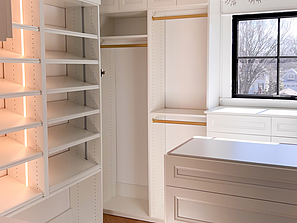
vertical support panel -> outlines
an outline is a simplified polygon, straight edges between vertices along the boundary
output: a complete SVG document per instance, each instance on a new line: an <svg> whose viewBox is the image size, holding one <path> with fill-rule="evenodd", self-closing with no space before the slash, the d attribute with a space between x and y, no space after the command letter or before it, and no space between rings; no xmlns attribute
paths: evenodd
<svg viewBox="0 0 297 223"><path fill-rule="evenodd" d="M44 160L43 158L39 158L39 159L28 162L28 172L29 186L38 191L45 191L45 181L44 176L45 178L44 171Z"/></svg>
<svg viewBox="0 0 297 223"><path fill-rule="evenodd" d="M40 18L39 1L37 0L23 0L23 14L24 24L28 25L35 26L39 27L40 25ZM43 16L43 14L40 15Z"/></svg>
<svg viewBox="0 0 297 223"><path fill-rule="evenodd" d="M73 222L82 223L103 223L102 214L103 209L101 201L101 173L99 173L85 180L80 183L75 185L70 188L71 201L71 205L73 217Z"/></svg>
<svg viewBox="0 0 297 223"><path fill-rule="evenodd" d="M209 15L208 22L208 69L207 92L207 102L206 106L208 110L219 105L220 89L220 61L220 44L221 32L220 28L221 20L221 9L220 5L222 1L220 0L209 0L208 15Z"/></svg>
<svg viewBox="0 0 297 223"><path fill-rule="evenodd" d="M149 103L149 112L166 107L165 106L165 41L165 25L164 21L152 21L153 11L148 11L148 31L149 35L148 40L148 62L149 78L148 76L149 83L148 87ZM148 127L149 125L149 139L148 141L149 147L149 207L150 217L154 218L163 219L164 217L164 164L163 157L165 153L165 125L153 125L151 119L152 118L149 114Z"/></svg>
<svg viewBox="0 0 297 223"><path fill-rule="evenodd" d="M116 195L116 111L115 84L115 49L101 49L101 56L102 67L105 69L106 73L102 80L102 95L104 95L104 98L102 98L102 107L101 111L103 115L102 124L102 129L104 129L104 133L102 136L102 151L104 159L103 162L103 180L104 202L106 202Z"/></svg>
<svg viewBox="0 0 297 223"><path fill-rule="evenodd" d="M26 179L25 168L25 164L20 164L22 165L15 166L11 168L8 169L8 175L23 183L24 184L26 184Z"/></svg>
<svg viewBox="0 0 297 223"><path fill-rule="evenodd" d="M3 63L4 69L4 74L3 74L5 79L19 84L21 85L23 84L22 75L22 64L15 63L5 63L4 65Z"/></svg>
<svg viewBox="0 0 297 223"><path fill-rule="evenodd" d="M81 7L67 7L66 10L66 25L67 29L69 29L73 31L82 32L83 28L82 17L82 11Z"/></svg>
<svg viewBox="0 0 297 223"><path fill-rule="evenodd" d="M21 43L21 30L19 29L13 29L13 38L8 38L6 42L5 40L3 43L3 48L10 51L15 52L19 54L22 54Z"/></svg>

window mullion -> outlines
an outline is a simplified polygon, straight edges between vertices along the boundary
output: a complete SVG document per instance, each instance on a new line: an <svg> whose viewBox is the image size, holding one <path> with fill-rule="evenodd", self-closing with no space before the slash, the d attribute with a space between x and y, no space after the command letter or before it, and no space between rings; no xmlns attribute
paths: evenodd
<svg viewBox="0 0 297 223"><path fill-rule="evenodd" d="M278 34L277 49L277 95L280 95L280 68L280 45L281 33L280 18L278 18Z"/></svg>

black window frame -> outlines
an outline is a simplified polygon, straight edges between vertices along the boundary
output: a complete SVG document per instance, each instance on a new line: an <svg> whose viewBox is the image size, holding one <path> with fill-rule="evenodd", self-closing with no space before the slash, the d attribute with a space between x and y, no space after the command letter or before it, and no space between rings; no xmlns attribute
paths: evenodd
<svg viewBox="0 0 297 223"><path fill-rule="evenodd" d="M269 99L292 100L297 100L297 96L290 95L282 96L279 95L280 68L280 60L284 58L290 58L297 59L297 55L295 56L280 56L280 19L285 18L297 18L297 11L291 11L289 12L266 13L256 14L233 15L232 20L232 98L240 98L263 99ZM247 57L238 57L238 25L240 21L255 20L263 20L266 19L278 19L278 33L277 56L263 56L268 59L277 59L277 95L264 95L242 94L238 94L238 63L239 59ZM252 58L263 58L263 57L249 57Z"/></svg>

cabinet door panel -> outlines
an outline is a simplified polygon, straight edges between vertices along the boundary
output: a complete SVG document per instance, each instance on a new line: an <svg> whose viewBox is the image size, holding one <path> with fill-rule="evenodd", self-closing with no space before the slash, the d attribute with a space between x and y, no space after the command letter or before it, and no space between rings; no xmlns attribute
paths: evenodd
<svg viewBox="0 0 297 223"><path fill-rule="evenodd" d="M297 137L297 119L279 118L272 118L272 135L275 136L293 137Z"/></svg>
<svg viewBox="0 0 297 223"><path fill-rule="evenodd" d="M143 10L147 9L147 0L120 0L120 10L123 11L128 11L139 10Z"/></svg>
<svg viewBox="0 0 297 223"><path fill-rule="evenodd" d="M207 131L214 132L234 133L241 134L261 135L265 135L269 136L271 133L271 118L267 117L260 117L240 116L218 115L208 115L207 118Z"/></svg>
<svg viewBox="0 0 297 223"><path fill-rule="evenodd" d="M176 0L149 0L148 2L148 6L150 9L153 8L161 7L176 6Z"/></svg>
<svg viewBox="0 0 297 223"><path fill-rule="evenodd" d="M197 4L201 4L209 2L206 0L177 0L177 4L178 6L180 5L184 5Z"/></svg>
<svg viewBox="0 0 297 223"><path fill-rule="evenodd" d="M270 136L253 135L237 134L230 133L212 132L207 132L207 136L210 137L222 138L227 139L238 141L247 141L264 142L270 142Z"/></svg>
<svg viewBox="0 0 297 223"><path fill-rule="evenodd" d="M115 12L119 11L119 1L117 0L101 0L100 12L103 13L111 12Z"/></svg>

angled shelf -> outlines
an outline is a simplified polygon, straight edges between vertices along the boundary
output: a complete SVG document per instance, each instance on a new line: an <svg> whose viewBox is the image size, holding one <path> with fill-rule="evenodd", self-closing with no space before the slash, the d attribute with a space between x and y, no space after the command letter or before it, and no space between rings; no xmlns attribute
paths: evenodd
<svg viewBox="0 0 297 223"><path fill-rule="evenodd" d="M5 136L6 137L0 137L0 171L4 170L23 163L42 157L42 153L34 150L25 146L24 145L9 137Z"/></svg>
<svg viewBox="0 0 297 223"><path fill-rule="evenodd" d="M25 57L20 54L10 51L6 50L2 48L0 50L0 63L38 63L41 61L38 59Z"/></svg>
<svg viewBox="0 0 297 223"><path fill-rule="evenodd" d="M69 151L70 152L65 152L58 155L54 156L49 159L49 175L50 193L51 193L59 189L66 188L78 183L91 176L101 171L101 166L96 163L91 162Z"/></svg>
<svg viewBox="0 0 297 223"><path fill-rule="evenodd" d="M153 111L149 114L155 115L159 115L174 116L180 116L191 117L195 117L206 118L205 110L187 109L179 109L163 108L165 109L155 110L157 111Z"/></svg>
<svg viewBox="0 0 297 223"><path fill-rule="evenodd" d="M0 99L7 98L19 97L30 96L40 95L42 91L38 90L34 90L27 87L25 87L21 85L4 79L0 79Z"/></svg>
<svg viewBox="0 0 297 223"><path fill-rule="evenodd" d="M67 52L59 51L46 51L46 63L49 64L99 64L98 60L94 59L88 59L83 57L77 56L73 54Z"/></svg>
<svg viewBox="0 0 297 223"><path fill-rule="evenodd" d="M73 119L91 115L98 114L99 114L99 109L96 109L81 105L68 100L60 100L62 101L57 101L49 102L48 105L48 124L52 124Z"/></svg>
<svg viewBox="0 0 297 223"><path fill-rule="evenodd" d="M51 154L70 147L77 145L100 137L100 133L94 133L74 125L67 123L69 124L57 125L59 126L50 127L48 130L48 142L49 154Z"/></svg>
<svg viewBox="0 0 297 223"><path fill-rule="evenodd" d="M28 25L17 23L13 22L15 23L12 23L12 28L17 29L21 29L30 31L34 31L38 32L39 31L39 27Z"/></svg>
<svg viewBox="0 0 297 223"><path fill-rule="evenodd" d="M31 188L26 186L26 185L8 175L7 176L1 177L0 180L0 201L6 201L4 202L0 202L0 215L5 215L24 206L42 198L42 193Z"/></svg>
<svg viewBox="0 0 297 223"><path fill-rule="evenodd" d="M31 119L18 114L6 109L0 109L0 117L6 117L3 119L1 119L0 126L0 135L23 130L37 127L41 126L41 122L35 121Z"/></svg>
<svg viewBox="0 0 297 223"><path fill-rule="evenodd" d="M94 90L99 89L99 85L95 85L84 82L74 78L72 78L68 76L58 76L54 77L48 77L46 78L47 82L47 94L61 93L78 91L89 90Z"/></svg>
<svg viewBox="0 0 297 223"><path fill-rule="evenodd" d="M85 38L92 39L98 39L98 35L86 33L79 32L68 30L65 28L50 26L46 26L45 28L45 32L48 33L61 35L70 36Z"/></svg>

